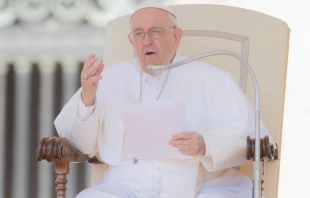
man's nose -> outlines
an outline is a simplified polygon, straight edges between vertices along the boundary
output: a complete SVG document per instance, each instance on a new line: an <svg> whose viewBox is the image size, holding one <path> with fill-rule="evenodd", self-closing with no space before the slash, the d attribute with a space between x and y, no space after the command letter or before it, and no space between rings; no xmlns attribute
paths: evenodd
<svg viewBox="0 0 310 198"><path fill-rule="evenodd" d="M143 42L144 45L148 45L152 44L153 41L151 37L150 39L150 36L146 33L144 37Z"/></svg>

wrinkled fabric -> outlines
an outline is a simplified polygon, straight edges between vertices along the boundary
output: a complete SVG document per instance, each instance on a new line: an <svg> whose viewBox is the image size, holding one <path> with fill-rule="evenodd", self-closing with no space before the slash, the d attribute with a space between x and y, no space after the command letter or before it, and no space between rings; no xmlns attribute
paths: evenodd
<svg viewBox="0 0 310 198"><path fill-rule="evenodd" d="M91 157L99 153L101 159L109 166L102 180L92 187L80 193L79 197L103 197L108 196L131 197L182 198L201 197L234 197L249 198L252 191L252 180L233 168L242 165L246 162L246 138L249 134L253 138L255 133L254 110L238 85L229 74L211 65L197 61L192 62L180 67L171 69L164 88L158 100L175 99L180 99L184 102L187 124L189 132L198 132L203 136L206 146L206 156L198 156L191 160L141 160L136 164L132 163L133 156L127 143L120 117L119 110L122 105L138 104L140 96L140 76L141 68L137 59L129 60L105 68L102 74L103 78L99 84L94 107L87 108L81 104L81 88L64 107L56 119L54 124L60 137L66 137L80 150ZM142 102L155 100L165 79L166 72L155 78L143 73L143 89ZM261 123L261 136L270 135L262 123ZM177 54L172 62L183 60L186 58Z"/></svg>

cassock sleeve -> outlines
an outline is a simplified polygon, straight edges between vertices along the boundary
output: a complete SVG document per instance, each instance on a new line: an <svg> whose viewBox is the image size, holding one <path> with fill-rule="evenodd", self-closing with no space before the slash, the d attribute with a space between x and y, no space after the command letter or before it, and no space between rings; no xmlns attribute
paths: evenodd
<svg viewBox="0 0 310 198"><path fill-rule="evenodd" d="M63 108L60 113L56 118L54 122L55 127L60 137L65 137L70 140L73 145L82 152L92 157L98 152L97 138L99 131L103 118L103 114L100 110L99 100L98 94L100 88L102 88L100 81L99 85L96 97L97 103L93 108L91 113L88 112L92 107L84 109L84 111L86 110L85 114L83 116L83 112L77 112L79 111L83 111L81 108L81 87L67 103ZM83 119L80 119L82 115Z"/></svg>
<svg viewBox="0 0 310 198"><path fill-rule="evenodd" d="M96 98L94 101L92 105L90 106L85 106L85 104L83 102L81 96L78 100L78 103L77 112L76 116L79 121L87 121L92 115L94 111L96 104Z"/></svg>
<svg viewBox="0 0 310 198"><path fill-rule="evenodd" d="M225 73L223 76L219 76L212 82L208 81L205 86L206 90L205 91L208 108L207 107L208 115L208 130L201 133L204 139L206 146L206 155L199 157L201 162L208 171L215 171L225 169L242 165L247 161L246 156L246 140L247 136L255 137L255 111L245 95L230 75ZM267 134L270 136L265 126L261 123L261 135L262 137Z"/></svg>

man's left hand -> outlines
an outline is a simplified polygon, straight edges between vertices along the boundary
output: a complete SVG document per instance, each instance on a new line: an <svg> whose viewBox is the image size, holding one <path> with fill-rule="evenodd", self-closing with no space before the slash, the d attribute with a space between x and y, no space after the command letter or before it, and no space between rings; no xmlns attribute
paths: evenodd
<svg viewBox="0 0 310 198"><path fill-rule="evenodd" d="M172 138L169 142L169 144L177 148L182 154L190 156L205 155L206 149L205 143L203 138L202 135L196 132L181 132L183 133L179 133L172 136Z"/></svg>

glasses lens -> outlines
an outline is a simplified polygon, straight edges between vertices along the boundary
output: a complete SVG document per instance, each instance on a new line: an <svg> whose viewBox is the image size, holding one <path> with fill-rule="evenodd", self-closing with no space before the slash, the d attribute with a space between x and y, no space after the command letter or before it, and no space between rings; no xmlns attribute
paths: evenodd
<svg viewBox="0 0 310 198"><path fill-rule="evenodd" d="M164 28L158 27L153 27L155 28L151 28L149 31L150 38L151 37L155 39L157 39L163 37L164 33Z"/></svg>
<svg viewBox="0 0 310 198"><path fill-rule="evenodd" d="M130 33L129 35L131 40L136 41L141 41L142 40L144 36L144 32L139 30L140 31L135 31Z"/></svg>

